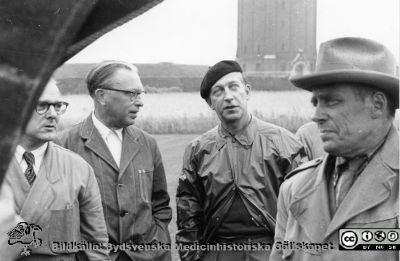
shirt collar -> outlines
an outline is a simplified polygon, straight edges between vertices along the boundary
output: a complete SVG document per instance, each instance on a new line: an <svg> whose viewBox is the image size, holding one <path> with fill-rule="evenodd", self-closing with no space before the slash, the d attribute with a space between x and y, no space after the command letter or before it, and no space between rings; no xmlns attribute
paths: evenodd
<svg viewBox="0 0 400 261"><path fill-rule="evenodd" d="M221 122L219 126L219 131L220 135L224 138L232 137L234 139L239 143L242 145L249 146L253 143L256 131L255 124L256 123L254 117L250 114L250 119L248 123L240 132L235 135L232 134L226 129L222 126Z"/></svg>
<svg viewBox="0 0 400 261"><path fill-rule="evenodd" d="M30 152L34 155L35 159L35 165L39 166L42 160L48 145L48 142L45 143L36 149L31 151ZM19 164L23 159L23 154L24 154L26 150L20 145L17 145L16 151L15 152L15 156Z"/></svg>
<svg viewBox="0 0 400 261"><path fill-rule="evenodd" d="M122 142L123 135L122 134L123 129L122 128L113 130L109 128L98 119L93 112L92 115L92 120L94 125L99 132L102 138L105 140L108 135L111 131L115 132Z"/></svg>
<svg viewBox="0 0 400 261"><path fill-rule="evenodd" d="M349 159L348 159L341 157L337 157L336 162L336 167L339 167L347 163L348 163L350 168L354 170L356 170L360 168L363 164L370 161L375 154L382 146L387 138L387 134L376 146L365 154Z"/></svg>

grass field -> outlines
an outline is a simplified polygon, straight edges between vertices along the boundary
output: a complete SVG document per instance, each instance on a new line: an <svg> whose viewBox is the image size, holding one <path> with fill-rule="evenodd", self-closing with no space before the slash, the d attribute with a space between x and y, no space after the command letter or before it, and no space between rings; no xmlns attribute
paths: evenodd
<svg viewBox="0 0 400 261"><path fill-rule="evenodd" d="M189 143L193 139L197 136L195 135L154 135L157 141L161 152L166 173L168 191L171 198L171 202L170 205L172 209L173 213L173 218L169 227L170 232L172 241L175 242L175 234L177 229L176 222L176 203L175 198L177 183L178 178L181 170L183 153L185 148ZM179 260L178 254L173 247L172 253L173 257L173 261Z"/></svg>
<svg viewBox="0 0 400 261"><path fill-rule="evenodd" d="M215 112L211 110L205 101L200 97L199 93L156 93L152 94L147 94L144 100L144 107L141 108L135 124L150 133L155 134L187 134L202 133L215 126L218 121L215 115ZM305 91L291 91L271 92L253 91L248 103L249 111L253 113L258 117L267 121L286 128L293 132L301 125L309 120L312 113L312 107L310 101L310 93ZM65 128L77 123L86 117L93 109L93 100L87 95L70 95L65 98L70 104L66 113L61 117L61 126Z"/></svg>

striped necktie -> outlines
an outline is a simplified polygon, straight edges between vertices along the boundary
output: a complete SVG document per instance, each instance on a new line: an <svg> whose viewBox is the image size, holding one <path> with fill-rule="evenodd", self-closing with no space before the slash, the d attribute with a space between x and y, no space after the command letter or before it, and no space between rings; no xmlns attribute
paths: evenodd
<svg viewBox="0 0 400 261"><path fill-rule="evenodd" d="M23 159L25 160L27 164L27 168L25 171L25 176L30 185L32 186L33 182L35 181L36 175L34 171L33 164L35 163L35 159L34 155L30 152L26 151L23 155Z"/></svg>

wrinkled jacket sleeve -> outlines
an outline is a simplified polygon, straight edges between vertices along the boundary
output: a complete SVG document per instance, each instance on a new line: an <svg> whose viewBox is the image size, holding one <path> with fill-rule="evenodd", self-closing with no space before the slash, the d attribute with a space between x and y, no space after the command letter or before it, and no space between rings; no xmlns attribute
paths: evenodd
<svg viewBox="0 0 400 261"><path fill-rule="evenodd" d="M108 243L108 237L106 225L104 217L99 188L93 171L91 167L87 165L88 178L86 186L81 192L79 196L80 208L80 216L81 220L80 227L82 237L85 241L92 242L104 245ZM89 260L109 260L109 252L106 247L102 249L84 251Z"/></svg>
<svg viewBox="0 0 400 261"><path fill-rule="evenodd" d="M176 197L177 207L177 223L178 229L176 237L176 241L178 245L182 246L186 244L195 244L201 241L202 223L203 212L201 200L201 188L197 173L197 163L194 157L195 143L193 143L187 147L184 154L182 171L179 178ZM192 251L181 249L178 250L182 261L193 260L200 260L201 253L197 251Z"/></svg>

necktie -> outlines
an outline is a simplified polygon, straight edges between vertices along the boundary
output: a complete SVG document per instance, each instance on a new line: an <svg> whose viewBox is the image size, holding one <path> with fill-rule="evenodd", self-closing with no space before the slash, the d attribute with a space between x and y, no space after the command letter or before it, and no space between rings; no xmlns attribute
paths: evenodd
<svg viewBox="0 0 400 261"><path fill-rule="evenodd" d="M337 183L335 187L336 193L336 207L338 207L344 199L354 182L359 173L363 170L363 167L366 161L366 157L360 157L358 158L352 159L352 161L351 162L347 161L339 166L339 171L337 171L341 174L338 176Z"/></svg>
<svg viewBox="0 0 400 261"><path fill-rule="evenodd" d="M114 132L116 131L110 131L108 135L107 136L107 144L110 151L118 167L120 166L121 151L122 147L122 143L120 139L116 133Z"/></svg>
<svg viewBox="0 0 400 261"><path fill-rule="evenodd" d="M36 175L34 171L33 164L35 163L35 159L33 154L30 152L26 151L23 155L23 159L25 160L27 164L27 168L25 171L25 176L30 185L32 186L33 182L35 181Z"/></svg>

